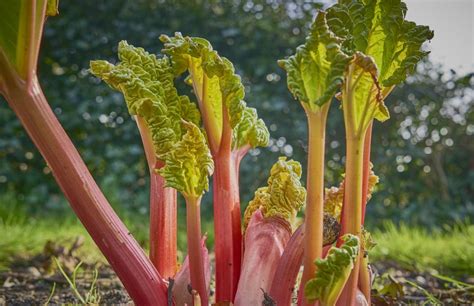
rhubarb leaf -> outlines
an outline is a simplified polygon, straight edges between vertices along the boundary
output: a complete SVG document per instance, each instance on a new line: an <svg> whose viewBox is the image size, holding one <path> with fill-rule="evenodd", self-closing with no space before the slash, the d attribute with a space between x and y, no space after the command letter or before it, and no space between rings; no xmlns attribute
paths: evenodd
<svg viewBox="0 0 474 306"><path fill-rule="evenodd" d="M236 74L233 65L227 58L219 56L217 52L213 50L211 44L205 39L193 37L185 37L177 32L173 38L162 34L160 38L164 45L163 53L167 54L171 57L175 74L180 75L188 70L190 76L186 79L193 87L203 115L204 122L210 142L211 147L218 148L222 136L223 124L223 106L227 111L234 137L233 147L238 148L247 144L252 147L268 145L268 132L262 120L257 118L256 110L248 107L243 100L245 93L240 77Z"/></svg>
<svg viewBox="0 0 474 306"><path fill-rule="evenodd" d="M281 157L273 166L270 172L267 186L259 188L255 193L254 199L249 204L244 215L244 228L246 228L253 214L256 210L260 209L265 218L272 217L279 217L289 222L292 226L297 212L304 205L306 198L306 190L301 184L300 180L302 172L301 166L299 162L293 160L287 161L285 157Z"/></svg>
<svg viewBox="0 0 474 306"><path fill-rule="evenodd" d="M236 150L240 148L244 148L247 146L253 148L260 146L267 146L269 141L269 133L267 128L263 120L258 118L257 111L253 108L247 107L244 111L240 121L233 129L233 139L232 141L233 149Z"/></svg>
<svg viewBox="0 0 474 306"><path fill-rule="evenodd" d="M175 143L180 140L187 130L181 123L181 118L198 126L200 122L200 115L195 104L190 102L188 96L179 96L174 85L174 76L169 59L165 57L160 59L141 48L134 47L123 41L119 43L118 51L120 62L114 65L105 61L91 61L91 72L103 80L111 87L123 93L126 102L131 115L137 115L143 117L147 123L151 132L156 155L160 160L163 154L168 152Z"/></svg>
<svg viewBox="0 0 474 306"><path fill-rule="evenodd" d="M417 63L430 52L421 51L422 44L433 37L433 32L426 26L419 26L414 23L405 20L407 9L406 4L399 0L384 1L380 0L342 0L328 9L327 20L330 30L343 39L343 51L354 58L353 62L353 70L348 77L353 79L345 81L355 85L352 89L355 93L356 112L355 116L358 126L363 129L368 121L375 119L383 121L389 118L388 111L382 101L390 92L394 85L403 82L408 74L413 73Z"/></svg>
<svg viewBox="0 0 474 306"><path fill-rule="evenodd" d="M0 10L1 14L0 21L0 58L7 61L19 76L25 79L33 73L36 69L37 60L45 15L52 16L57 14L58 0L40 0L36 1L22 0L2 0L0 3ZM7 68L5 62L0 67L0 71Z"/></svg>
<svg viewBox="0 0 474 306"><path fill-rule="evenodd" d="M281 67L287 71L287 84L289 89L293 96L301 102L305 108L308 108L313 111L317 110L324 104L330 101L343 82L343 75L346 65L351 58L343 53L340 48L340 44L341 40L330 31L326 22L326 13L320 11L313 23L309 34L304 45L299 46L295 54L284 60L278 62Z"/></svg>
<svg viewBox="0 0 474 306"><path fill-rule="evenodd" d="M335 34L344 39L344 51L351 55L358 51L372 57L380 72L379 79L383 87L388 87L403 82L408 74L413 72L418 62L430 52L421 50L423 43L433 38L433 33L428 26L422 26L405 20L407 9L406 4L399 0L384 1L380 0L343 0L328 9L328 26Z"/></svg>
<svg viewBox="0 0 474 306"><path fill-rule="evenodd" d="M103 61L91 61L91 72L102 79L110 86L123 93L130 113L144 118L150 131L155 152L158 159L164 162L165 166L157 171L165 178L166 185L176 189L188 197L199 197L208 187L208 177L213 171L213 164L205 136L198 126L200 119L199 112L196 107L187 96L179 96L174 85L174 73L169 59L165 57L160 59L141 48L137 48L122 41L118 48L120 62L116 65Z"/></svg>
<svg viewBox="0 0 474 306"><path fill-rule="evenodd" d="M350 234L342 235L343 245L339 248L332 246L325 259L317 259L315 262L317 269L315 277L307 282L304 289L304 296L311 302L318 300L320 301L321 305L334 305L342 291L347 280L348 279L353 268L359 252L360 244L358 237Z"/></svg>
<svg viewBox="0 0 474 306"><path fill-rule="evenodd" d="M180 192L187 198L199 198L204 192L208 190L209 183L208 176L212 175L214 167L213 161L203 133L195 124L184 121L181 122L187 131L183 136L181 140L175 144L170 152L164 155L165 166L157 171L165 178L167 187L173 187Z"/></svg>

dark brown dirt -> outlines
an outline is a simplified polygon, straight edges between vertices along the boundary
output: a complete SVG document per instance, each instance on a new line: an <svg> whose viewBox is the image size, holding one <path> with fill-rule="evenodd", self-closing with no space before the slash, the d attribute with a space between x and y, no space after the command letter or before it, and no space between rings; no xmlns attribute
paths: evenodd
<svg viewBox="0 0 474 306"><path fill-rule="evenodd" d="M48 276L42 275L38 268L33 266L25 267L13 267L8 271L0 273L0 305L41 305L45 303L51 295L54 283L55 285L54 291L50 300L50 304L80 303L80 301L73 292L63 275L56 273ZM89 266L85 266L83 271L78 273L76 280L76 287L82 296L86 297L93 279L93 272L96 268L98 272L96 298L99 298L100 304L123 304L132 303L120 282L111 269L106 266L95 267Z"/></svg>
<svg viewBox="0 0 474 306"><path fill-rule="evenodd" d="M51 242L45 245L43 253L28 259L18 258L8 271L0 271L0 305L42 305L49 300L50 304L79 304L80 300L71 288L65 277L60 272L54 259L58 260L61 266L70 278L80 261L74 252L83 244L79 237L69 248ZM421 273L400 267L394 262L378 262L373 267L375 278L372 295L372 305L474 305L474 278L467 276L454 279L441 279L428 272ZM99 263L93 264L82 264L76 275L76 287L83 299L87 299L87 295L95 278L94 272L97 271L96 289L89 298L88 302L112 305L122 304L132 304L131 300L113 271L109 266Z"/></svg>

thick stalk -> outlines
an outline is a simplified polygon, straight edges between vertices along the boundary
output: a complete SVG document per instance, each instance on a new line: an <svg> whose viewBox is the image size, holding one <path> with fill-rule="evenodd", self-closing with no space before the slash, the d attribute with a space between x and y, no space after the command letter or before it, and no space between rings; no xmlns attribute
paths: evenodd
<svg viewBox="0 0 474 306"><path fill-rule="evenodd" d="M275 302L278 305L291 305L292 297L295 290L297 277L302 263L303 257L304 229L304 224L302 224L294 233L291 237L278 263L272 282L271 288L269 292L270 296Z"/></svg>
<svg viewBox="0 0 474 306"><path fill-rule="evenodd" d="M35 76L30 82L26 83L13 73L4 77L6 83L1 86L2 93L48 164L55 178L76 214L123 283L127 291L136 304L143 305L167 305L166 284L131 234L113 210L95 182L74 146L50 108ZM9 70L4 66L4 71ZM5 62L0 59L1 64Z"/></svg>
<svg viewBox="0 0 474 306"><path fill-rule="evenodd" d="M305 213L304 255L303 260L304 267L302 279L303 287L309 279L313 278L316 271L315 260L322 257L323 241L323 222L324 212L323 208L324 202L324 165L325 143L325 131L326 121L330 103L329 101L316 111L306 110L308 121L308 153L307 188L307 201ZM311 304L304 299L303 304L307 305Z"/></svg>
<svg viewBox="0 0 474 306"><path fill-rule="evenodd" d="M362 186L363 164L364 141L365 131L359 135L352 133L351 129L346 127L346 165L344 203L344 212L342 216L342 235L349 233L361 237L362 205ZM340 305L351 305L355 302L360 264L360 260L356 260L350 277L342 293L338 303Z"/></svg>
<svg viewBox="0 0 474 306"><path fill-rule="evenodd" d="M177 270L177 195L176 190L165 186L165 180L154 170L160 168L164 165L161 161L157 161L153 146L151 135L148 127L144 119L139 116L135 116L140 133L150 173L150 224L149 231L150 259L164 280L174 276Z"/></svg>
<svg viewBox="0 0 474 306"><path fill-rule="evenodd" d="M177 271L177 195L176 190L165 186L165 180L158 174L151 170L150 175L150 258L160 274L166 279L173 277Z"/></svg>
<svg viewBox="0 0 474 306"><path fill-rule="evenodd" d="M238 250L238 245L242 243L241 241L233 241L235 237L233 227L233 212L238 200L238 189L233 161L231 155L231 151L232 129L231 129L227 111L223 105L223 131L219 151L213 155L215 166L213 182L214 216L215 242L216 270L216 302L232 302L237 288L240 270L238 272L235 266L238 262L240 266L241 258L240 251L234 249L234 244Z"/></svg>
<svg viewBox="0 0 474 306"><path fill-rule="evenodd" d="M245 251L242 269L242 274L235 299L234 306L262 305L264 298L264 293L267 293L270 289L277 267L291 234L291 227L287 221L278 217L273 217L265 218L259 209L253 215L246 230L245 237Z"/></svg>
<svg viewBox="0 0 474 306"><path fill-rule="evenodd" d="M200 207L201 198L186 198L187 224L187 233L188 249L190 269L191 286L199 293L201 303L204 305L208 305L208 295L206 283L204 264L201 248L201 230Z"/></svg>

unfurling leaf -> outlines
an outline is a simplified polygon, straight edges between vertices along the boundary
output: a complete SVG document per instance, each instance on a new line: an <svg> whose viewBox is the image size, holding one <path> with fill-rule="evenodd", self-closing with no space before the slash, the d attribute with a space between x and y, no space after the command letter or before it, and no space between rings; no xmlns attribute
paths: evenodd
<svg viewBox="0 0 474 306"><path fill-rule="evenodd" d="M217 52L213 50L211 44L205 39L194 37L185 37L177 32L173 38L162 34L160 38L164 45L163 53L167 54L171 57L175 74L180 75L188 70L190 76L185 80L193 86L196 95L202 112L211 146L218 147L222 136L223 124L223 106L227 110L231 128L239 130L234 132L233 147L238 148L247 144L253 147L266 145L268 141L268 132L262 120L257 118L256 109L248 108L244 100L245 91L240 78L235 72L233 65L227 58L219 56Z"/></svg>
<svg viewBox="0 0 474 306"><path fill-rule="evenodd" d="M343 289L353 267L359 253L360 243L358 237L350 234L346 234L341 238L344 242L340 248L332 247L324 259L318 259L314 262L318 267L315 277L307 282L304 289L304 295L310 302L319 300L322 305L334 305Z"/></svg>
<svg viewBox="0 0 474 306"><path fill-rule="evenodd" d="M306 198L306 190L301 184L300 180L302 171L300 163L293 160L287 161L285 157L281 157L273 166L270 173L267 186L259 188L255 193L254 199L249 204L244 215L244 228L246 228L253 214L256 210L260 209L265 218L274 217L278 217L283 219L292 224L297 212L304 205Z"/></svg>
<svg viewBox="0 0 474 306"><path fill-rule="evenodd" d="M183 194L186 198L190 197L199 198L204 192L208 190L208 176L212 175L214 167L212 158L204 136L200 129L194 124L183 121L182 123L187 130L182 139L175 144L170 152L164 155L165 166L157 171L166 179L166 186L174 188Z"/></svg>
<svg viewBox="0 0 474 306"><path fill-rule="evenodd" d="M242 117L239 123L235 126L233 130L233 135L232 144L234 150L248 146L251 148L254 148L260 146L267 146L269 141L269 133L267 128L263 120L258 118L256 110L253 108L247 107L243 113Z"/></svg>
<svg viewBox="0 0 474 306"><path fill-rule="evenodd" d="M278 61L279 65L287 71L287 82L290 92L302 103L304 107L314 111L326 103L330 101L343 82L343 76L346 66L351 57L345 55L340 48L341 40L330 31L326 22L326 13L321 11L318 14L311 27L310 33L306 40L305 44L298 47L295 55L291 56L287 59Z"/></svg>

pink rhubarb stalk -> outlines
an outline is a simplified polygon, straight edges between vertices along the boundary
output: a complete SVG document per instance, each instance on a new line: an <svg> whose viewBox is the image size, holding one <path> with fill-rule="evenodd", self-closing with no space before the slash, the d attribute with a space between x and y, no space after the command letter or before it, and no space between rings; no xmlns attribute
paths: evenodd
<svg viewBox="0 0 474 306"><path fill-rule="evenodd" d="M292 297L295 290L297 277L300 270L303 258L304 228L304 224L302 224L294 233L288 243L278 263L269 293L270 297L274 300L277 305L291 305Z"/></svg>
<svg viewBox="0 0 474 306"><path fill-rule="evenodd" d="M219 152L212 152L215 165L213 181L214 219L215 241L216 271L216 302L232 302L235 295L240 274L241 253L242 248L240 218L240 207L239 192L234 161L232 159L231 151L232 131L229 120L228 110L223 105L223 129ZM236 212L238 208L238 217Z"/></svg>
<svg viewBox="0 0 474 306"><path fill-rule="evenodd" d="M167 305L166 284L131 234L113 210L95 182L76 149L52 111L40 87L35 72L25 80L18 76L6 60L4 55L0 51L0 64L2 75L0 91L19 119L36 146L50 167L55 178L76 214L108 261L122 282L127 291L137 305Z"/></svg>
<svg viewBox="0 0 474 306"><path fill-rule="evenodd" d="M188 287L191 283L190 275L189 258L189 254L185 259L180 269L177 273L173 283L172 292L174 300L175 305L178 306L192 305L193 301L193 295L189 291L189 287ZM204 263L205 277L206 287L209 293L210 286L211 274L211 269L209 259L208 251L205 244L206 238L204 237L201 241L201 251Z"/></svg>
<svg viewBox="0 0 474 306"><path fill-rule="evenodd" d="M245 251L240 279L234 304L238 306L257 305L261 305L264 298L264 293L269 291L280 259L283 253L284 249L290 238L291 234L291 227L287 221L278 217L273 217L265 218L259 209L253 214L245 235Z"/></svg>
<svg viewBox="0 0 474 306"><path fill-rule="evenodd" d="M200 209L201 198L194 198L188 197L186 200L186 207L187 215L186 213L187 225L187 236L189 259L189 265L191 284L192 288L196 290L200 296L200 300L203 305L209 305L208 291L206 283L204 259L202 251Z"/></svg>
<svg viewBox="0 0 474 306"><path fill-rule="evenodd" d="M144 119L139 116L135 116L140 133L150 173L150 226L149 230L150 258L152 262L162 277L166 279L175 275L177 270L177 194L176 190L165 186L165 180L155 171L164 165L161 161L157 161L149 129Z"/></svg>

